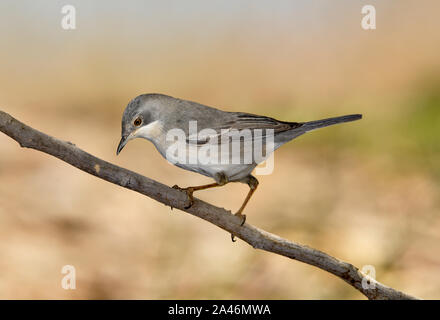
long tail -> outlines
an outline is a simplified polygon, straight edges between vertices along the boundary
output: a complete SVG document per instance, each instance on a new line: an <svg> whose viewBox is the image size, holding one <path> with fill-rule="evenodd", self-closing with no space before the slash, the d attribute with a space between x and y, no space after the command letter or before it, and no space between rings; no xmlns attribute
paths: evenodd
<svg viewBox="0 0 440 320"><path fill-rule="evenodd" d="M348 122L358 120L362 118L362 114L355 114L351 115L348 115L319 120L315 121L305 122L301 127L297 128L305 132L311 131L316 129L333 125L340 123Z"/></svg>

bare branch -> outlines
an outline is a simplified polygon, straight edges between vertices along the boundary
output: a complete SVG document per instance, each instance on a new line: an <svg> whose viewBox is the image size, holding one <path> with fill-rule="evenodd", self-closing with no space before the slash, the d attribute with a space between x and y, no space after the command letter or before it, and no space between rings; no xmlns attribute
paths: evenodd
<svg viewBox="0 0 440 320"><path fill-rule="evenodd" d="M191 214L214 224L246 242L255 248L278 254L322 269L340 278L358 290L370 299L417 299L409 295L386 286L370 278L370 284L375 284L375 289L364 289L361 282L365 276L353 265L339 260L321 251L284 239L248 224L240 225L241 219L222 208L217 207L195 198L193 206L185 210L186 194L129 170L122 168L100 159L78 148L72 143L59 140L36 130L20 122L4 112L0 111L0 130L19 143L21 147L31 148L54 156L81 170L107 181L132 190L154 199L164 204Z"/></svg>

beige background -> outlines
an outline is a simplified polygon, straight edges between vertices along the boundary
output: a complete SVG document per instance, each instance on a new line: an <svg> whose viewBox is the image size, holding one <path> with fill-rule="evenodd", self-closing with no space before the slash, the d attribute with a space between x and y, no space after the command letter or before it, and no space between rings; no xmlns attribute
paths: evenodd
<svg viewBox="0 0 440 320"><path fill-rule="evenodd" d="M365 31L360 28L362 1L278 1L274 4L264 1L107 2L71 1L77 11L77 30L65 31L60 28L62 1L8 1L0 3L0 108L41 131L72 142L92 154L170 185L198 185L211 180L169 165L147 141L131 141L119 158L115 156L122 112L129 100L140 93L159 92L229 110L252 112L292 121L304 121L352 113L364 113L363 121L315 131L279 149L275 157L275 172L259 178L261 185L247 208L248 222L286 238L311 246L359 266L374 265L378 281L423 298L440 298L440 253L439 232L440 150L438 140L440 133L440 30L438 1L369 1L377 9L377 30ZM364 298L339 279L313 267L254 249L240 241L232 244L227 233L201 220L124 189L99 180L46 155L21 148L14 142L0 133L0 299L17 298L252 299L303 299ZM232 184L221 189L199 192L198 197L235 211L247 193L247 185ZM77 290L68 291L61 289L61 267L68 264L77 267Z"/></svg>

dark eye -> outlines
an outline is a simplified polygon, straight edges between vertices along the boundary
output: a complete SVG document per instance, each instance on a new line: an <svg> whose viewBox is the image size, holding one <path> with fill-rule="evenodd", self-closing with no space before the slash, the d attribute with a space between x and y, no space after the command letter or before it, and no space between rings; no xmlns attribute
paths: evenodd
<svg viewBox="0 0 440 320"><path fill-rule="evenodd" d="M134 125L136 126L140 126L142 123L142 119L140 118L136 118L134 121Z"/></svg>

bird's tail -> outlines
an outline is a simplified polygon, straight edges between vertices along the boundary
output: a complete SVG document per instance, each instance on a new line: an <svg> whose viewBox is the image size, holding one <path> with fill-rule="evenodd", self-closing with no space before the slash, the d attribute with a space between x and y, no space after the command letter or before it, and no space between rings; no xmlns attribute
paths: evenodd
<svg viewBox="0 0 440 320"><path fill-rule="evenodd" d="M324 119L315 121L305 122L303 124L299 129L301 129L301 131L308 132L316 129L333 125L340 123L348 122L358 120L362 118L362 114L354 114L350 115L347 115L343 116Z"/></svg>

